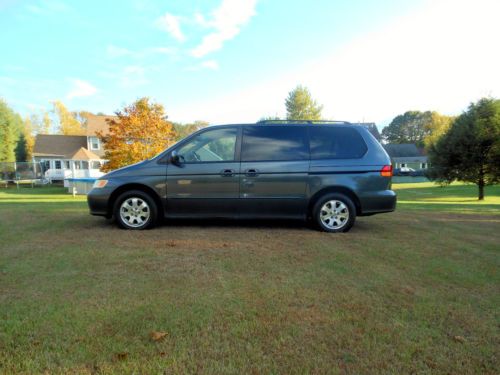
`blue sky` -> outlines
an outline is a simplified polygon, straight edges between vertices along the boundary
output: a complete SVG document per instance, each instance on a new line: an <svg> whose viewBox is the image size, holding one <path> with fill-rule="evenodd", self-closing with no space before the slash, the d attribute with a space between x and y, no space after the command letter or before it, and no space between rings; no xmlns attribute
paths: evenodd
<svg viewBox="0 0 500 375"><path fill-rule="evenodd" d="M0 0L0 96L23 115L49 107L52 100L60 99L72 110L112 113L142 96L148 96L164 105L172 121L208 120L212 123L253 122L263 116L284 115L284 98L295 85L304 83L324 107L324 117L353 121L373 121L384 125L393 117L409 109L436 110L449 114L458 113L471 101L485 95L500 96L498 37L500 32L497 16L500 12L499 2L495 0L336 1L246 0L175 1L132 0L126 1Z"/></svg>

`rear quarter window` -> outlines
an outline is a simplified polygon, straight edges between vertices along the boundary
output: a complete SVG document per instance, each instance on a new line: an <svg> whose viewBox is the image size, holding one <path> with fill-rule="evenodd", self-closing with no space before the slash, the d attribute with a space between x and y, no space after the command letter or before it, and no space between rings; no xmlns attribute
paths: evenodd
<svg viewBox="0 0 500 375"><path fill-rule="evenodd" d="M343 127L337 127L333 125L328 127L310 127L310 141L311 159L352 159L361 158L367 151L367 145L357 130L353 128Z"/></svg>

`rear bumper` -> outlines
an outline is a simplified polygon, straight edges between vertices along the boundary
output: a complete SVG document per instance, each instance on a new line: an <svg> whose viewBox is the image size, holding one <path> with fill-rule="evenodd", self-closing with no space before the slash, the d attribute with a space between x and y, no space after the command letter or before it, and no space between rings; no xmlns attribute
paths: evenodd
<svg viewBox="0 0 500 375"><path fill-rule="evenodd" d="M110 217L112 214L108 204L111 193L110 189L102 188L97 189L93 188L88 194L87 197L87 201L91 215L102 216Z"/></svg>
<svg viewBox="0 0 500 375"><path fill-rule="evenodd" d="M397 196L395 192L391 190L384 190L365 195L360 198L361 208L361 212L360 216L387 212L391 212L395 210L397 201Z"/></svg>

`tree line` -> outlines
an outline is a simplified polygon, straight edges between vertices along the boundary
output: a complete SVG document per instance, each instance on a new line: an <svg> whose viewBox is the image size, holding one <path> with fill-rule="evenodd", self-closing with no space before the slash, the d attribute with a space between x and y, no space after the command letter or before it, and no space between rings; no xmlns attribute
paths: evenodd
<svg viewBox="0 0 500 375"><path fill-rule="evenodd" d="M36 134L50 134L79 135L85 133L85 126L86 116L90 113L85 111L75 112L70 112L61 101L53 101L51 111L41 111L37 113L33 113L23 118L12 110L4 100L0 99L0 162L31 161L35 138Z"/></svg>
<svg viewBox="0 0 500 375"><path fill-rule="evenodd" d="M430 178L443 184L448 184L456 180L478 184L478 199L484 199L484 186L500 182L500 100L493 98L483 98L472 104L460 116L447 116L434 111L420 111L412 110L396 116L381 132L383 143L413 143L425 149L428 154L431 167L429 171ZM105 158L109 162L103 166L104 171L113 170L152 157L170 145L195 131L210 124L201 120L186 125L169 121L164 106L147 98L140 98L133 103L116 112L116 116L108 121L110 134L98 134L105 148ZM0 100L0 161L20 161L31 160L35 134L55 132L59 134L73 135L84 134L88 112L70 112L61 101L54 102L51 114L45 112L34 114L23 119L10 108L5 101ZM287 94L285 100L286 120L321 120L323 106L313 99L311 93L306 87L299 85ZM277 116L267 116L260 120L272 120L265 123L281 119Z"/></svg>
<svg viewBox="0 0 500 375"><path fill-rule="evenodd" d="M43 110L30 114L23 118L10 107L5 100L0 98L0 162L23 162L32 160L35 138L37 134L85 135L88 118L95 113L85 111L71 111L60 101L52 102L50 111ZM163 137L168 136L170 140L178 140L201 128L210 125L205 121L197 121L185 124L173 122L167 122L172 129L166 130L164 134L157 135ZM146 98L141 98L132 105L137 106L146 100L147 106L146 112L151 112L157 104L153 104ZM155 124L147 116L145 121L140 126L148 132L149 124ZM167 118L164 108L160 105L161 116L166 120ZM105 115L99 112L94 115Z"/></svg>

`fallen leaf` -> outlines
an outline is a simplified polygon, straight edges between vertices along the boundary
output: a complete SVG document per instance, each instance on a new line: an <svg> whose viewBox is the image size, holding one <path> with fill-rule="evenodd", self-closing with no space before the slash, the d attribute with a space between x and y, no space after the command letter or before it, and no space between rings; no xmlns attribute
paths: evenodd
<svg viewBox="0 0 500 375"><path fill-rule="evenodd" d="M150 338L154 341L159 341L165 338L168 334L167 332L152 331L150 334Z"/></svg>
<svg viewBox="0 0 500 375"><path fill-rule="evenodd" d="M114 356L116 360L122 361L127 359L128 358L128 354L130 354L127 352L118 352L117 354L116 352Z"/></svg>
<svg viewBox="0 0 500 375"><path fill-rule="evenodd" d="M462 336L454 336L453 339L454 341L462 343L465 343L466 339Z"/></svg>

